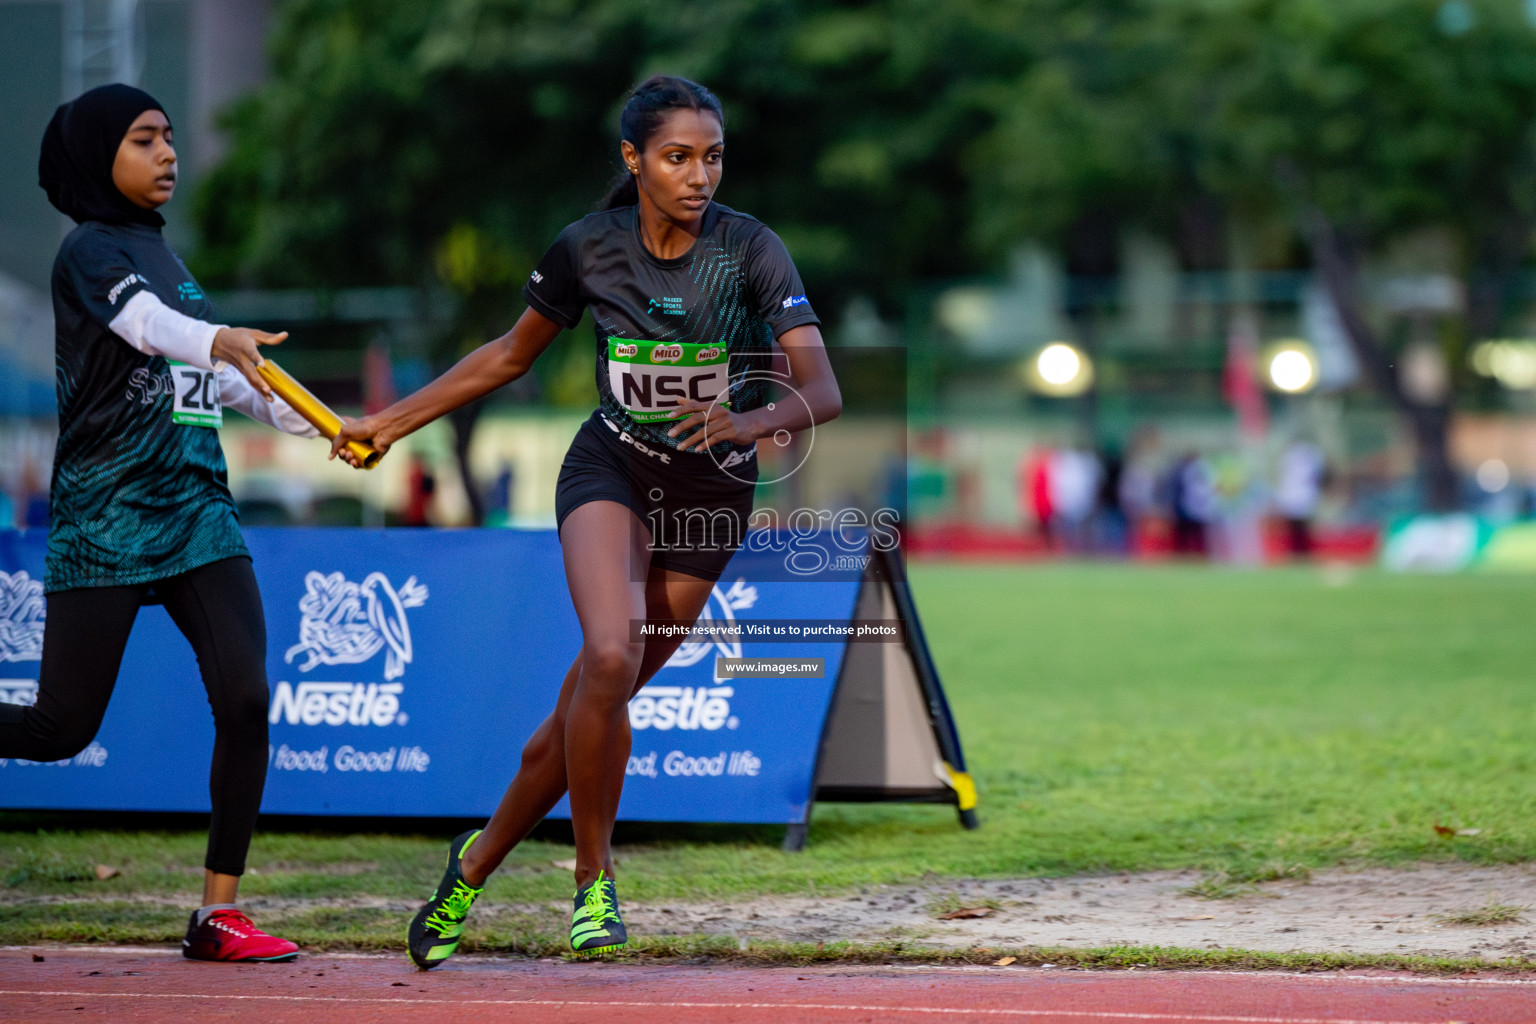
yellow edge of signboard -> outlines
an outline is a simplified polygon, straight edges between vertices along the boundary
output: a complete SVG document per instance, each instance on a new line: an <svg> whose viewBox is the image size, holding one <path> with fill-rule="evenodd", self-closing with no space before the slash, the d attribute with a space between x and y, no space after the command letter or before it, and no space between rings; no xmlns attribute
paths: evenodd
<svg viewBox="0 0 1536 1024"><path fill-rule="evenodd" d="M977 792L974 782L968 773L955 771L952 766L945 762L944 767L947 773L949 783L956 792L959 811L973 810L977 804Z"/></svg>

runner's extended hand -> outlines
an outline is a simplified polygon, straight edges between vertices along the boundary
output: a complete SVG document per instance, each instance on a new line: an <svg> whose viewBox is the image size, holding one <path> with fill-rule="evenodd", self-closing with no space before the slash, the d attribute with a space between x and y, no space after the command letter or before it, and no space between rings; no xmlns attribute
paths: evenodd
<svg viewBox="0 0 1536 1024"><path fill-rule="evenodd" d="M213 341L210 355L216 361L222 361L235 367L269 403L275 399L270 387L256 370L264 361L259 350L259 346L279 344L289 336L287 332L273 334L249 328L225 327L218 330Z"/></svg>
<svg viewBox="0 0 1536 1024"><path fill-rule="evenodd" d="M343 416L343 426L333 441L329 458L340 457L354 468L362 468L361 461L345 446L352 441L360 441L373 447L382 455L386 453L395 437L378 416L369 416L358 419Z"/></svg>

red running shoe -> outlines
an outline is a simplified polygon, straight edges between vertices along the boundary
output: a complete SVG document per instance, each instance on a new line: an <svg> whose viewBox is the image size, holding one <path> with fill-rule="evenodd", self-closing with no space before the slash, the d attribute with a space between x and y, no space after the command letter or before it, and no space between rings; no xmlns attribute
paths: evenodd
<svg viewBox="0 0 1536 1024"><path fill-rule="evenodd" d="M270 935L256 928L244 912L230 907L213 910L200 925L197 911L193 912L182 944L184 957L196 960L234 962L286 962L297 958L299 948L293 942Z"/></svg>

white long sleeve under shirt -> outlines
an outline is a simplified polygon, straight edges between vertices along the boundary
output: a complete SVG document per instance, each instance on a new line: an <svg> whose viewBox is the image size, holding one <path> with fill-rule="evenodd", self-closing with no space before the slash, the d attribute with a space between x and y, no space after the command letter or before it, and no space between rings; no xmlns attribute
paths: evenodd
<svg viewBox="0 0 1536 1024"><path fill-rule="evenodd" d="M315 437L319 432L279 396L269 403L236 367L212 358L211 350L216 333L226 325L213 324L187 316L168 307L146 288L133 295L109 325L112 331L138 351L186 363L197 368L217 371L222 406L234 409L257 421L298 436Z"/></svg>

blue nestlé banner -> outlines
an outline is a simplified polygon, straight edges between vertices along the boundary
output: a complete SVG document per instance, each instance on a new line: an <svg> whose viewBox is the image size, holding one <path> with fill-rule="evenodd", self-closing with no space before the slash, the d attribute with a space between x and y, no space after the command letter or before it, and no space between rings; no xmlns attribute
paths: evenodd
<svg viewBox="0 0 1536 1024"><path fill-rule="evenodd" d="M246 533L262 591L268 635L270 756L263 810L267 813L480 816L490 812L517 768L522 744L549 711L581 639L566 589L557 538L552 532L395 530L249 529ZM806 820L819 742L845 646L841 641L756 643L745 639L688 642L630 705L634 749L619 816L630 820L795 823ZM207 774L213 739L212 719L192 652L161 607L151 606L139 615L104 724L92 745L66 762L0 761L0 807L182 811L208 810ZM44 615L41 587L45 537L0 530L0 700L30 704L35 697ZM720 622L782 619L847 621L852 615L860 574L820 575L817 582L785 582L783 572L753 572L753 555L742 552L715 588L705 618ZM824 658L823 678L716 679L716 656Z"/></svg>

